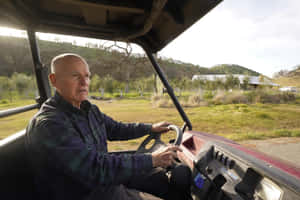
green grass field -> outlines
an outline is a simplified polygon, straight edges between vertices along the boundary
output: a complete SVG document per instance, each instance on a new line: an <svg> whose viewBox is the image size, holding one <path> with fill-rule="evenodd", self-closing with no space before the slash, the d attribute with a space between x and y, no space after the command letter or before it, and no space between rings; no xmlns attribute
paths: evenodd
<svg viewBox="0 0 300 200"><path fill-rule="evenodd" d="M231 104L227 105L207 106L184 108L193 125L193 130L221 135L227 138L232 139L237 141L251 139L261 139L286 136L293 137L300 137L300 104L255 104L251 105L241 104ZM152 123L162 121L167 121L182 127L183 122L175 108L154 108L149 100L145 99L124 99L126 100L93 101L101 110L112 117L116 120L126 122L148 122ZM0 140L26 127L27 123L37 110L32 111L0 119ZM116 142L110 143L110 150L134 149L142 139L125 142ZM0 105L0 109L10 108L16 106L21 106L25 102L17 102L13 105ZM174 132L164 136L164 141L174 137ZM33 101L25 103L35 103Z"/></svg>

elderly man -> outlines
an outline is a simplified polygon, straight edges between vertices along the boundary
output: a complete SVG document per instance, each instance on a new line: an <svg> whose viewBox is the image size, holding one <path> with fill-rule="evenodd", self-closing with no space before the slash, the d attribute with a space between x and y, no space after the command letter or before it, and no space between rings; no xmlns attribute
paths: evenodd
<svg viewBox="0 0 300 200"><path fill-rule="evenodd" d="M68 199L72 200L91 199L158 199L157 197L168 199L182 199L182 193L171 186L163 168L170 166L176 157L176 151L181 150L177 147L173 146L167 148L163 151L150 154L124 154L116 155L107 151L107 140L125 140L137 138L150 133L159 133L168 131L168 123L146 124L139 123L135 124L117 122L103 113L94 105L87 100L90 77L90 72L87 62L77 54L63 54L54 58L51 63L51 72L49 79L56 90L55 95L44 103L39 111L33 118L27 128L26 141L29 159L36 174L36 182L38 195L42 199Z"/></svg>

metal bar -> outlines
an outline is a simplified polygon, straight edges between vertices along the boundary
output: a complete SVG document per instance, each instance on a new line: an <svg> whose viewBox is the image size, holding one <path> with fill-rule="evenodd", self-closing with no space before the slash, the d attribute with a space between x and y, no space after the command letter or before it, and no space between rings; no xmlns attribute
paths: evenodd
<svg viewBox="0 0 300 200"><path fill-rule="evenodd" d="M0 147L5 146L12 143L16 142L17 139L23 137L25 135L26 131L26 129L23 129L23 130L16 133L5 138L1 140L0 141ZM3 153L3 149L2 148L0 154Z"/></svg>
<svg viewBox="0 0 300 200"><path fill-rule="evenodd" d="M186 114L180 104L177 98L174 93L172 88L168 82L163 72L158 64L155 59L152 53L148 49L143 47L143 48L146 53L152 64L152 65L157 73L163 84L167 90L168 93L177 109L183 120L186 124L188 126L189 130L192 130L192 125Z"/></svg>
<svg viewBox="0 0 300 200"><path fill-rule="evenodd" d="M34 64L34 69L36 77L37 84L39 92L39 96L37 99L37 101L40 105L41 106L44 101L51 97L51 91L48 79L47 68L43 66L41 62L39 50L36 38L35 31L31 29L28 29L27 32L30 45L31 49L32 56Z"/></svg>
<svg viewBox="0 0 300 200"><path fill-rule="evenodd" d="M0 118L6 117L12 115L24 112L38 108L39 108L39 104L33 104L31 105L27 105L29 106L20 107L11 109L3 110L5 111L0 111Z"/></svg>

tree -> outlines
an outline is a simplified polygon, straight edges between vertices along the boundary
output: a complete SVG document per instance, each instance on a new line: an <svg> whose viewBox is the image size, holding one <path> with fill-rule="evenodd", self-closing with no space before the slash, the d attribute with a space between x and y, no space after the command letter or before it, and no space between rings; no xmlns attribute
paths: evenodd
<svg viewBox="0 0 300 200"><path fill-rule="evenodd" d="M134 82L138 91L140 94L140 96L143 96L144 92L147 91L153 91L154 80L150 75L148 78L144 78L138 79Z"/></svg>
<svg viewBox="0 0 300 200"><path fill-rule="evenodd" d="M94 74L91 79L90 86L91 91L94 92L99 91L100 86L101 88L102 82L103 82L97 74Z"/></svg>
<svg viewBox="0 0 300 200"><path fill-rule="evenodd" d="M104 77L103 80L102 85L101 85L105 90L107 92L111 94L113 94L114 90L114 84L115 80L110 76L108 75Z"/></svg>
<svg viewBox="0 0 300 200"><path fill-rule="evenodd" d="M183 91L190 90L188 89L192 88L192 83L191 79L190 79L187 77L182 77L184 78L179 78L181 79L177 78L172 80L171 83L174 87L179 89L179 96L181 96Z"/></svg>
<svg viewBox="0 0 300 200"><path fill-rule="evenodd" d="M225 85L224 83L225 89L229 90L227 89L232 89L239 86L240 84L239 78L235 77L231 74L230 74L226 76Z"/></svg>
<svg viewBox="0 0 300 200"><path fill-rule="evenodd" d="M259 78L259 88L264 89L265 87L265 77L262 75L260 75Z"/></svg>
<svg viewBox="0 0 300 200"><path fill-rule="evenodd" d="M132 46L128 43L127 42L125 47L116 42L114 42L114 44L108 47L106 47L106 50L110 50L114 57L116 57L112 63L111 61L111 67L115 67L120 76L118 77L122 77L122 80L126 82L125 91L127 94L129 91L129 83L131 79L132 74L135 72L138 64L144 64L146 61L145 56L134 57L132 51Z"/></svg>
<svg viewBox="0 0 300 200"><path fill-rule="evenodd" d="M8 77L0 77L0 83L1 93L0 98L4 98L5 96L5 94L7 94L10 100L11 103L13 99L13 92L15 89L15 85L13 81L13 80Z"/></svg>
<svg viewBox="0 0 300 200"><path fill-rule="evenodd" d="M26 89L27 89L29 85L31 80L30 81L30 77L22 73L14 73L12 77L12 79L16 86L17 92L18 90L19 95L22 95Z"/></svg>
<svg viewBox="0 0 300 200"><path fill-rule="evenodd" d="M242 82L241 87L243 90L247 90L249 86L250 79L249 76L245 76L244 80L243 78L243 84Z"/></svg>
<svg viewBox="0 0 300 200"><path fill-rule="evenodd" d="M23 39L18 40L18 42L15 41L15 38L11 37L7 37L6 39L1 42L4 48L0 50L2 55L4 58L7 64L9 64L12 70L11 71L10 75L15 72L21 71L17 69L20 68L24 66L25 64L30 63L29 61L31 57L27 40Z"/></svg>

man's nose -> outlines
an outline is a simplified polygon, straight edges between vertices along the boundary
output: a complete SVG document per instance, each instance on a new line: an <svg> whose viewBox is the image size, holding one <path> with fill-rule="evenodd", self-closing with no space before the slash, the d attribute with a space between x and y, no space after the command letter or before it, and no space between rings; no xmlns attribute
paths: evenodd
<svg viewBox="0 0 300 200"><path fill-rule="evenodd" d="M89 85L90 79L87 77L82 77L80 80L80 84L83 85Z"/></svg>

